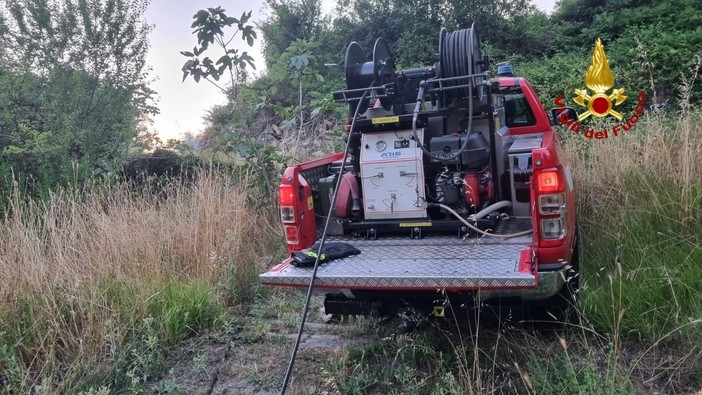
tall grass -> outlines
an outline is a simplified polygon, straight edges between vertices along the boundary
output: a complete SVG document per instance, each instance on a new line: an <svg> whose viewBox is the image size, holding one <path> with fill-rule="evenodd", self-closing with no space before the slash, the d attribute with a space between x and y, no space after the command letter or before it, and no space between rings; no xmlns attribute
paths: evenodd
<svg viewBox="0 0 702 395"><path fill-rule="evenodd" d="M142 383L159 361L158 352L161 346L170 344L217 321L225 304L250 299L260 266L266 263L265 246L272 234L267 217L257 216L249 207L247 190L242 187L229 187L229 179L223 175L203 172L192 185L169 184L166 197L147 188L135 191L130 185L92 186L80 191L55 193L45 202L25 200L16 191L10 200L8 214L0 224L0 379L0 389L13 393L28 392L31 386L42 385L58 393L75 391L75 383L95 381L117 388Z"/></svg>
<svg viewBox="0 0 702 395"><path fill-rule="evenodd" d="M582 269L584 281L582 305L584 316L594 325L609 332L619 330L625 335L657 340L673 331L675 337L684 336L702 344L702 327L696 323L702 318L702 240L702 129L702 111L686 111L676 117L653 114L648 116L626 135L599 142L568 144L578 192L578 207L583 247Z"/></svg>

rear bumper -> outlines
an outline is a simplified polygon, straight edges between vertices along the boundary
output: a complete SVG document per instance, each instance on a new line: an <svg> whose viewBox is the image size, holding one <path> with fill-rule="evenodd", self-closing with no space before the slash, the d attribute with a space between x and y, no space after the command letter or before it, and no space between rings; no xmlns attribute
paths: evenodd
<svg viewBox="0 0 702 395"><path fill-rule="evenodd" d="M566 278L567 264L554 264L553 270L550 267L548 271L539 271L537 277L537 287L525 289L484 290L479 290L478 293L481 300L485 300L494 298L515 297L519 297L525 300L541 300L546 299L558 293L565 283Z"/></svg>

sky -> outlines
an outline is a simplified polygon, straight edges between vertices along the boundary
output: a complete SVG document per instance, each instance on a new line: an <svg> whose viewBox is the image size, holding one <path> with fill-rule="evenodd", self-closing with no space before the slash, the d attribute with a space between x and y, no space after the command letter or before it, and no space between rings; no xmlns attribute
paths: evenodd
<svg viewBox="0 0 702 395"><path fill-rule="evenodd" d="M146 13L146 20L155 26L150 36L151 47L147 56L147 64L150 68L151 88L157 92L160 114L154 117L153 129L160 134L161 139L180 138L187 132L195 134L200 131L203 125L203 117L208 109L217 104L223 104L225 99L218 89L203 79L198 84L190 77L183 82L180 69L187 58L181 55L178 51L191 50L198 43L190 27L193 15L201 8L220 6L226 10L227 15L239 18L243 12L251 10L253 22L265 19L269 12L265 5L265 0L215 0L211 3L198 0L152 0ZM260 48L260 36L253 48L249 47L238 38L232 42L237 43L240 51L248 51L256 61L258 70L263 64ZM553 10L556 0L532 0L542 11L549 12ZM334 7L336 0L323 0L323 12L330 12Z"/></svg>

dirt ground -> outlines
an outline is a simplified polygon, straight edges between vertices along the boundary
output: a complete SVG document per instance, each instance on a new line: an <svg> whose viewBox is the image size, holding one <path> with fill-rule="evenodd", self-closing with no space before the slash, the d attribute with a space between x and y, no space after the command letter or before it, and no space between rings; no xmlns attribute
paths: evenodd
<svg viewBox="0 0 702 395"><path fill-rule="evenodd" d="M165 374L150 383L147 391L158 394L279 394L296 335L303 298L297 294L281 293L266 296L242 312L233 313L227 322L216 330L190 339L177 346L165 359ZM369 374L341 369L353 354L365 353L369 350L397 350L376 359L375 370L396 363L401 349L393 349L393 342L390 338L404 330L395 323L362 318L349 319L341 323L335 323L322 313L321 298L314 297L287 394L340 394L346 392L336 386L338 372L343 371L347 381L352 381L354 375ZM625 361L637 361L636 368L626 375L633 385L633 393L678 394L702 394L702 350L698 347L684 349L667 346L645 349L633 343L619 346L620 358ZM607 374L611 367L605 358L608 345L600 344L601 350L571 348L572 360L576 362L584 356L601 356L602 361L596 360L591 370L594 375ZM558 333L536 333L542 347L557 349L562 340ZM352 388L355 393L386 393L375 386L368 387L361 377L359 387ZM397 392L404 390L393 387L394 380L402 378L400 374L382 385ZM516 329L485 328L480 330L495 333L500 331L509 334ZM510 386L511 390L488 391L492 393L520 393L519 386ZM519 375L507 374L504 380L521 382ZM422 373L421 366L413 374ZM405 384L404 389L413 388Z"/></svg>
<svg viewBox="0 0 702 395"><path fill-rule="evenodd" d="M254 394L263 395L279 393L297 331L297 319L283 313L284 320L272 316L271 310L261 314L254 313L235 321L221 333L210 334L190 339L178 347L166 360L166 375L150 385L150 390L155 393L211 394ZM355 322L332 323L322 314L319 300L315 300L306 324L288 393L293 394L329 394L336 393L325 377L325 366L334 359L342 358L349 347L361 347L381 340L362 319Z"/></svg>

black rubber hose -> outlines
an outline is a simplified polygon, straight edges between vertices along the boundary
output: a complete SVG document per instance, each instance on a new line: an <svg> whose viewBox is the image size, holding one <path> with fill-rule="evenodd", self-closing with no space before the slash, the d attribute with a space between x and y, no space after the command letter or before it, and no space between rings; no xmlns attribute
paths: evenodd
<svg viewBox="0 0 702 395"><path fill-rule="evenodd" d="M474 25L469 29L465 29L447 34L447 40L449 48L453 47L454 42L463 43L458 48L447 54L442 47L442 54L441 58L447 62L449 75L441 75L441 78L457 77L465 75L469 75L468 82L468 116L467 135L471 132L473 117L473 86L475 81L472 76L473 70ZM463 154L468 145L469 140L467 137L461 147L455 154L441 157L436 156L432 152L425 148L417 134L417 123L420 110L424 101L424 97L426 82L422 80L418 93L416 105L413 113L412 126L413 137L423 152L433 159L442 162L449 161L458 157ZM468 74L452 74L455 73L460 73L461 70L466 70ZM460 56L461 52L468 55L464 58ZM442 70L446 69L442 62Z"/></svg>
<svg viewBox="0 0 702 395"><path fill-rule="evenodd" d="M296 358L304 328L314 285L316 278L319 265L321 253L318 253L316 257L302 313L297 335L281 389L279 394L284 395L287 389ZM322 235L319 242L319 252L323 250L324 245L327 235L327 231L331 220L333 207L335 207L338 193L342 178L343 172L350 148L351 135L354 131L356 122L361 105L357 105L355 110L344 153L341 165L341 171L336 183L329 210L327 214L326 220ZM371 84L363 93L359 101L360 104L373 86Z"/></svg>
<svg viewBox="0 0 702 395"><path fill-rule="evenodd" d="M466 75L466 69L465 65L466 61L471 62L470 57L466 56L467 54L465 38L465 30L464 30L453 33L456 35L457 47L458 51L453 54L457 55L457 59L453 61L456 65L458 75Z"/></svg>

